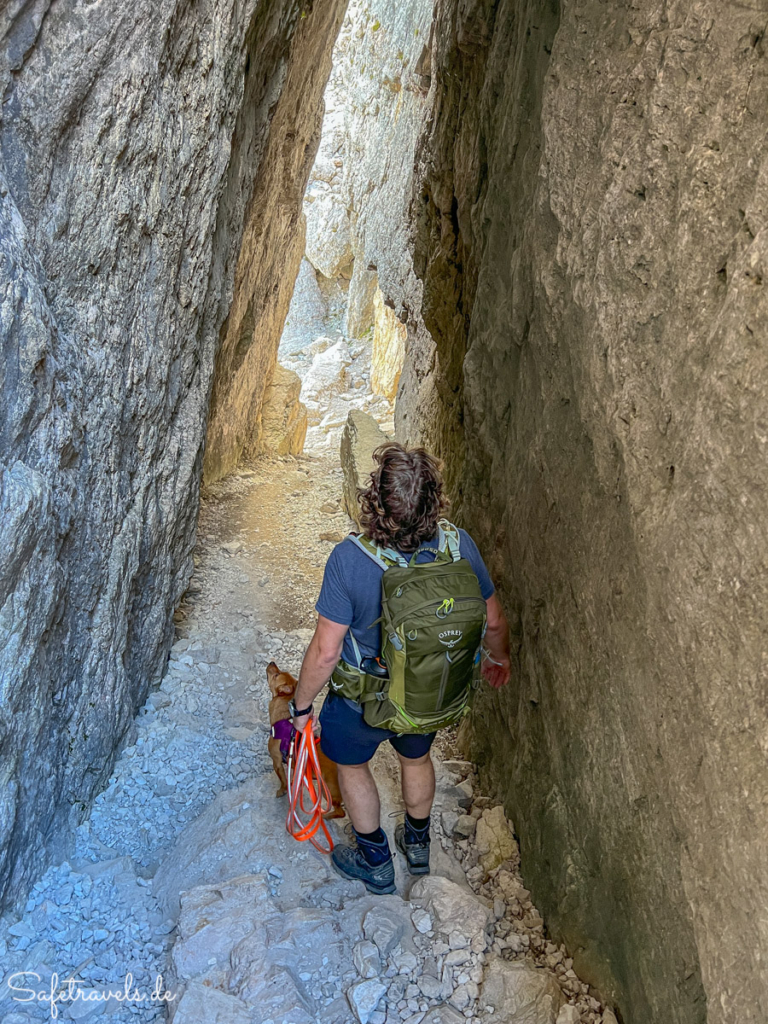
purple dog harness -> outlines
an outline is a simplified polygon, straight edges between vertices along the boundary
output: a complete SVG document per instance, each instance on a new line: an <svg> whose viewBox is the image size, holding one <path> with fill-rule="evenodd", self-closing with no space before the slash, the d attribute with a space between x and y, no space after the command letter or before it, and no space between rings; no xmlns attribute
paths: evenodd
<svg viewBox="0 0 768 1024"><path fill-rule="evenodd" d="M287 763L288 758L290 751L291 743L294 733L294 728L291 719L284 719L271 726L271 736L280 740L280 747L283 763Z"/></svg>

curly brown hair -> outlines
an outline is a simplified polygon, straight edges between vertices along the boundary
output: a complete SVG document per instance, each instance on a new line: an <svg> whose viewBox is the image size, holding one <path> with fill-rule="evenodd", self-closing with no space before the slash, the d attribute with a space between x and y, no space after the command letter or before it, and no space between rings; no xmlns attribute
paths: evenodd
<svg viewBox="0 0 768 1024"><path fill-rule="evenodd" d="M407 448L397 442L389 442L374 450L373 459L379 465L371 474L369 487L357 490L362 510L361 525L365 534L380 545L393 547L405 553L415 552L422 543L434 539L438 531L438 520L447 512L449 505L444 493L440 462L421 447Z"/></svg>

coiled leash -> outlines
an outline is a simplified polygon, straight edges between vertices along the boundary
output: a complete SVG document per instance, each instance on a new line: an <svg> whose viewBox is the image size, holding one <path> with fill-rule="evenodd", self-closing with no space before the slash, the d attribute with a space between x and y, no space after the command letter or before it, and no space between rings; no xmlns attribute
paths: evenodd
<svg viewBox="0 0 768 1024"><path fill-rule="evenodd" d="M298 841L309 840L318 851L330 855L334 845L323 815L332 809L332 798L323 777L317 751L317 742L310 719L302 731L294 733L286 768L286 775L289 806L286 821L286 831ZM328 845L322 845L322 839L317 834L322 831Z"/></svg>

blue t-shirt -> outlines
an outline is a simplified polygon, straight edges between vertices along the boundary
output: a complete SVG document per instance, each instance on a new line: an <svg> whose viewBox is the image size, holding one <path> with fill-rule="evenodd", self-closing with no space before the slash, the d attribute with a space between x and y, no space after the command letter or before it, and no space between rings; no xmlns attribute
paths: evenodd
<svg viewBox="0 0 768 1024"><path fill-rule="evenodd" d="M348 537L333 549L327 562L320 594L315 607L319 614L336 623L349 626L360 648L362 657L380 655L380 625L369 628L381 615L381 578L383 570ZM459 530L461 556L468 560L479 581L482 596L486 601L494 593L495 589L483 560L472 538L463 530ZM356 657L348 633L345 637L342 656L350 664L356 664ZM432 561L435 556L428 551L419 552L418 562ZM437 547L439 541L436 536L427 546Z"/></svg>

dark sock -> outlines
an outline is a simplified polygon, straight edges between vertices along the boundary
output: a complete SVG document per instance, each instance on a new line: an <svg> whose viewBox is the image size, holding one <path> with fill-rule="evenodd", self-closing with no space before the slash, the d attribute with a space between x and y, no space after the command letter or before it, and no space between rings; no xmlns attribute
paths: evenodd
<svg viewBox="0 0 768 1024"><path fill-rule="evenodd" d="M408 831L412 833L416 842L426 842L429 838L430 820L430 816L423 818L414 818L407 811L405 820Z"/></svg>
<svg viewBox="0 0 768 1024"><path fill-rule="evenodd" d="M380 827L370 833L365 834L354 830L358 845L368 863L372 866L377 866L387 861L391 857L391 853L386 835Z"/></svg>

